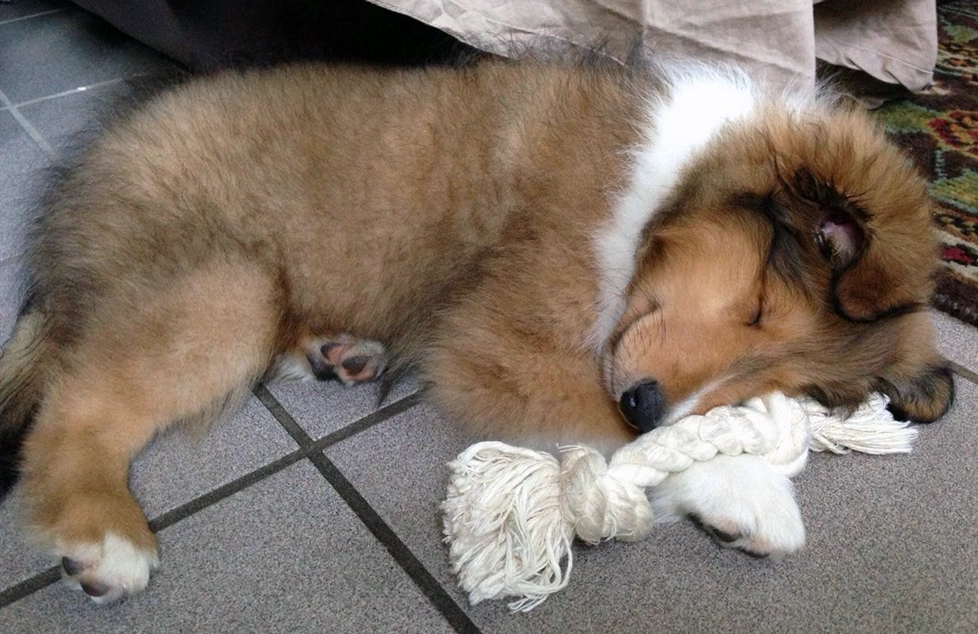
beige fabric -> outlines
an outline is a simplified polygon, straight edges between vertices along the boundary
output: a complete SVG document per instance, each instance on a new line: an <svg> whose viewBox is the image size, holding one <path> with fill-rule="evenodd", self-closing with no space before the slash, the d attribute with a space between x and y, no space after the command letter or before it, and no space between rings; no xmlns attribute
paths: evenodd
<svg viewBox="0 0 978 634"><path fill-rule="evenodd" d="M913 90L920 90L931 83L937 55L937 27L936 4L934 0L834 0L815 6L816 56L837 65L860 69L885 82L902 84Z"/></svg>
<svg viewBox="0 0 978 634"><path fill-rule="evenodd" d="M639 41L655 54L691 56L707 60L732 60L780 81L814 82L816 55L829 62L863 70L884 81L903 84L916 91L930 83L936 56L936 0L827 0L823 2L808 0L627 0L371 0L377 4L411 16L484 50L506 55L516 49L539 46L548 41L592 48L599 46L615 59L624 60Z"/></svg>

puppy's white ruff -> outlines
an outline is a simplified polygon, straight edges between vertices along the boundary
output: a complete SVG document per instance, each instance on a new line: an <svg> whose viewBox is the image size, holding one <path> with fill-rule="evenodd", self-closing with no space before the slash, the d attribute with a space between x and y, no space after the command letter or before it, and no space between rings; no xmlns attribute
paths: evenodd
<svg viewBox="0 0 978 634"><path fill-rule="evenodd" d="M594 237L595 256L600 269L600 285L597 304L598 317L590 334L590 345L600 352L624 310L627 285L632 278L636 267L635 257L643 228L654 216L678 183L682 172L727 123L748 117L757 107L755 89L746 76L732 70L722 71L715 67L692 68L688 74L665 73L669 89L662 94L648 97L647 120L641 124L642 141L630 151L631 174L627 183L617 197L610 220Z"/></svg>
<svg viewBox="0 0 978 634"><path fill-rule="evenodd" d="M522 597L509 605L514 611L529 611L567 584L572 567L571 543L575 536L589 543L615 538L633 541L648 536L655 519L645 490L698 461L707 461L719 454L730 456L745 454L760 456L790 478L804 468L809 450L842 453L851 449L876 454L909 452L917 431L894 419L887 409L888 398L875 393L848 418L837 416L811 399L793 399L777 393L736 406L723 406L647 433L614 454L610 462L590 447L562 447L560 461L552 455L488 441L471 446L449 465L452 475L443 509L445 534L452 566L471 602L514 596Z"/></svg>

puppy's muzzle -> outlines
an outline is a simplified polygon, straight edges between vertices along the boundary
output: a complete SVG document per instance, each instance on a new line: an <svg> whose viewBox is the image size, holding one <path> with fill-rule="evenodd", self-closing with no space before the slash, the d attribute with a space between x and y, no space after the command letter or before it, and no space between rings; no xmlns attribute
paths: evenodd
<svg viewBox="0 0 978 634"><path fill-rule="evenodd" d="M647 380L632 386L622 394L619 403L619 408L628 423L642 433L650 431L659 425L666 411L666 401L658 383L653 380Z"/></svg>

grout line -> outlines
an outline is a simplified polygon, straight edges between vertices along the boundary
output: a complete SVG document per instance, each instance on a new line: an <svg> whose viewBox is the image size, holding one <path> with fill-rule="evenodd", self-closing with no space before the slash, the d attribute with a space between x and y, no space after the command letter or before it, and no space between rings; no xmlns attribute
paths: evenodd
<svg viewBox="0 0 978 634"><path fill-rule="evenodd" d="M275 419L301 448L308 451L312 444L313 440L285 409L263 383L253 388L252 392L271 414Z"/></svg>
<svg viewBox="0 0 978 634"><path fill-rule="evenodd" d="M64 7L61 8L53 9L18 17L0 21L0 26L34 18L64 11Z"/></svg>
<svg viewBox="0 0 978 634"><path fill-rule="evenodd" d="M4 105L9 113L15 118L22 128L40 147L48 157L54 160L58 160L58 155L42 136L0 89L0 104Z"/></svg>
<svg viewBox="0 0 978 634"><path fill-rule="evenodd" d="M239 492L273 475L298 462L307 456L306 451L299 449L283 456L230 482L220 486L184 504L163 513L148 522L151 531L155 533L166 528Z"/></svg>
<svg viewBox="0 0 978 634"><path fill-rule="evenodd" d="M480 634L481 631L394 531L342 473L321 451L310 455L310 460L362 522L418 587L427 599L459 634Z"/></svg>
<svg viewBox="0 0 978 634"><path fill-rule="evenodd" d="M0 257L0 267L7 266L5 265L15 264L19 261L25 259L25 254L22 252L15 252L15 253L8 255Z"/></svg>
<svg viewBox="0 0 978 634"><path fill-rule="evenodd" d="M420 392L415 392L403 398L386 405L375 411L314 442L313 445L320 450L327 448L370 428L413 407L421 402L422 397Z"/></svg>
<svg viewBox="0 0 978 634"><path fill-rule="evenodd" d="M61 573L60 566L52 566L46 570L0 592L0 608L7 606L57 582L61 577Z"/></svg>
<svg viewBox="0 0 978 634"><path fill-rule="evenodd" d="M315 440L301 427L264 385L259 385L252 391L255 395L292 437L295 442L302 448L317 451L321 451L348 438L395 416L417 405L421 400L421 395L417 392L388 404L337 430Z"/></svg>
<svg viewBox="0 0 978 634"><path fill-rule="evenodd" d="M948 359L944 359L954 373L955 373L961 377L973 383L978 384L978 373L975 372L955 362Z"/></svg>
<svg viewBox="0 0 978 634"><path fill-rule="evenodd" d="M312 463L366 527L414 582L428 601L458 633L479 634L480 630L409 548L356 488L326 456L323 449L392 417L416 405L420 400L420 394L415 393L388 405L333 433L315 441L301 427L263 384L255 388L254 393L299 445Z"/></svg>
<svg viewBox="0 0 978 634"><path fill-rule="evenodd" d="M73 95L120 83L132 79L137 79L144 76L143 74L137 74L130 77L121 77L94 83L89 85L81 86L53 94L34 98L11 105L10 107L19 108L59 98Z"/></svg>

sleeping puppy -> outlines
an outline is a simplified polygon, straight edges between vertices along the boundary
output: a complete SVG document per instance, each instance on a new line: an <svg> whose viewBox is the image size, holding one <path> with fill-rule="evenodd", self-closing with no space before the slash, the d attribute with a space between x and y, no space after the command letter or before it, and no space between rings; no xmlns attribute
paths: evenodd
<svg viewBox="0 0 978 634"><path fill-rule="evenodd" d="M63 564L68 580L100 603L143 589L157 560L156 540L126 484L130 458L159 431L178 421L204 426L241 402L255 383L272 375L337 375L348 384L417 367L433 406L473 434L527 444L586 443L612 450L641 431L773 390L812 396L833 407L850 408L878 389L888 394L898 415L921 423L941 417L952 401L953 378L933 347L927 307L936 252L924 182L866 115L825 97L772 93L733 72L487 61L456 69L386 70L308 64L202 78L162 94L111 126L83 152L46 199L29 257L30 292L0 363L0 434L6 487L19 474L33 532ZM661 499L677 513L696 515L720 539L760 555L800 548L805 534L782 477L748 459L714 460L668 480Z"/></svg>

